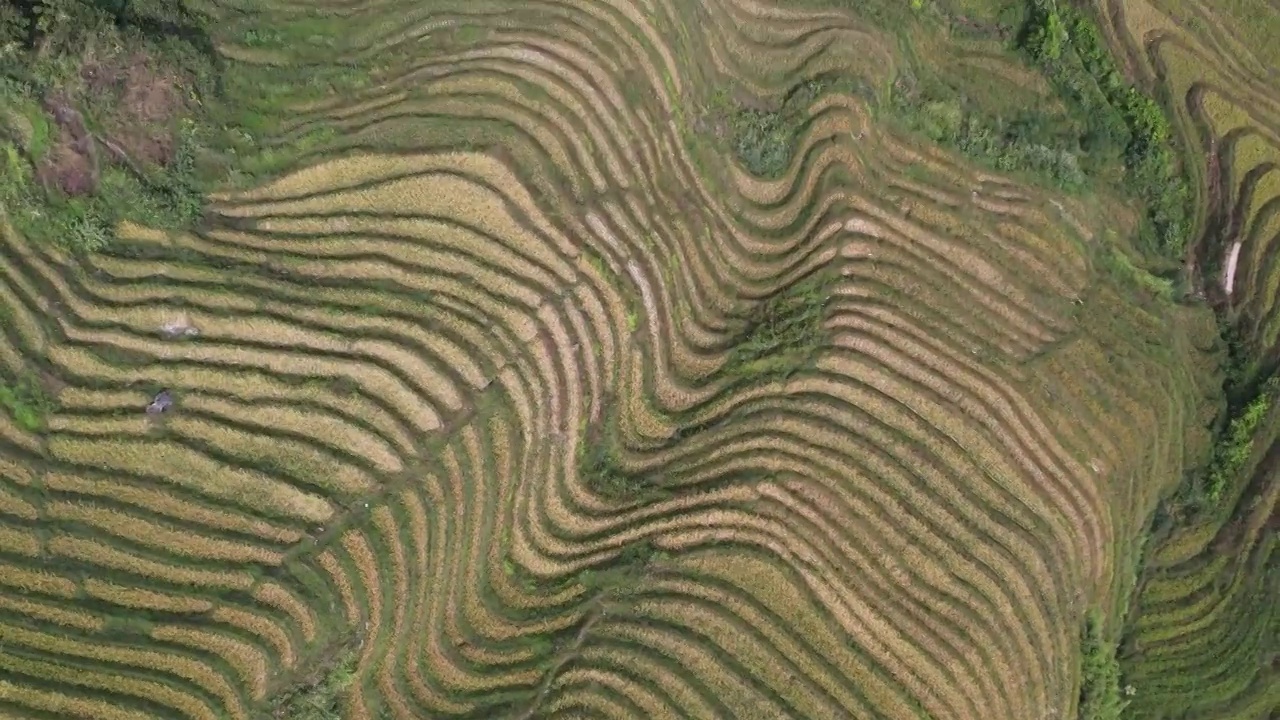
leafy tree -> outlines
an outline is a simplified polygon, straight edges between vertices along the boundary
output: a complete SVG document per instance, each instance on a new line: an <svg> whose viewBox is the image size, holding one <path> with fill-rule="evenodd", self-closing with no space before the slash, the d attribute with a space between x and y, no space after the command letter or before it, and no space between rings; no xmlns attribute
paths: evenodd
<svg viewBox="0 0 1280 720"><path fill-rule="evenodd" d="M1064 46L1068 39L1067 29L1057 12L1051 10L1044 13L1040 22L1034 25L1027 38L1027 48L1034 58L1042 62L1056 62L1061 58Z"/></svg>
<svg viewBox="0 0 1280 720"><path fill-rule="evenodd" d="M0 63L12 61L26 45L30 19L16 3L0 4Z"/></svg>

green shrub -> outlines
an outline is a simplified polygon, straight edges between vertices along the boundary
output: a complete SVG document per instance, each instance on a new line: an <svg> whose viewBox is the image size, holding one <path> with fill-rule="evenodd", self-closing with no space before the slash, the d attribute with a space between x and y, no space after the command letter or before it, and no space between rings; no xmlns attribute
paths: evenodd
<svg viewBox="0 0 1280 720"><path fill-rule="evenodd" d="M668 557L648 540L641 540L630 543L607 566L585 569L579 572L575 579L593 594L607 594L614 600L624 597L637 587L652 563L660 561Z"/></svg>
<svg viewBox="0 0 1280 720"><path fill-rule="evenodd" d="M785 378L810 363L827 343L827 333L823 324L826 304L834 277L824 273L809 277L754 305L736 318L741 326L724 370L727 375L736 379L766 382Z"/></svg>
<svg viewBox="0 0 1280 720"><path fill-rule="evenodd" d="M822 93L838 88L849 89L844 82L833 79L814 79L800 83L787 92L780 108L776 110L764 110L755 108L733 107L728 113L728 124L731 135L731 146L738 160L752 173L763 177L772 178L782 175L788 168L793 156L795 143L808 117L808 108ZM723 92L713 103L723 108L731 104Z"/></svg>
<svg viewBox="0 0 1280 720"><path fill-rule="evenodd" d="M12 383L0 382L0 403L18 425L29 432L41 432L45 429L47 415L56 410L56 404L45 392L33 375L27 375Z"/></svg>
<svg viewBox="0 0 1280 720"><path fill-rule="evenodd" d="M343 693L355 681L358 653L351 651L314 683L298 688L279 699L270 717L286 720L341 720L344 716L340 706Z"/></svg>
<svg viewBox="0 0 1280 720"><path fill-rule="evenodd" d="M579 465L579 471L587 487L597 494L607 497L621 497L629 495L642 488L643 484L620 468L606 442L590 443L590 450L586 441L581 444L582 452Z"/></svg>
<svg viewBox="0 0 1280 720"><path fill-rule="evenodd" d="M593 492L604 497L618 500L649 501L660 499L666 492L648 476L631 472L623 468L616 456L613 441L610 437L586 438L579 446L578 470L584 484Z"/></svg>
<svg viewBox="0 0 1280 720"><path fill-rule="evenodd" d="M1056 12L1050 12L1044 14L1028 34L1026 45L1032 55L1047 61L1057 61L1061 56L1063 47L1068 41L1067 29Z"/></svg>
<svg viewBox="0 0 1280 720"><path fill-rule="evenodd" d="M1077 153L1075 140L1062 134L1048 117L1036 111L1025 112L1008 121L997 117L987 117L969 109L956 97L944 99L931 95L918 96L898 84L892 97L892 106L897 119L911 129L922 133L937 143L954 148L974 160L994 169L1006 172L1026 172L1043 177L1060 188L1073 191L1083 187L1088 179Z"/></svg>
<svg viewBox="0 0 1280 720"><path fill-rule="evenodd" d="M1215 446L1205 478L1203 490L1205 498L1211 506L1219 502L1224 492L1245 467L1253 453L1255 436L1272 407L1276 397L1280 392L1280 376L1273 376L1262 387L1257 395L1233 418Z"/></svg>
<svg viewBox="0 0 1280 720"><path fill-rule="evenodd" d="M958 101L933 101L924 103L919 109L920 130L937 143L953 143L960 139L966 124L966 119Z"/></svg>
<svg viewBox="0 0 1280 720"><path fill-rule="evenodd" d="M757 175L768 177L776 177L785 171L791 159L792 130L780 112L772 112L749 109L742 109L735 115L733 124L735 152L738 158L748 170Z"/></svg>
<svg viewBox="0 0 1280 720"><path fill-rule="evenodd" d="M1118 720L1128 703L1122 696L1119 662L1116 655L1117 644L1106 640L1103 636L1101 619L1097 612L1091 612L1086 619L1082 640L1080 674L1081 682L1077 716L1079 720Z"/></svg>

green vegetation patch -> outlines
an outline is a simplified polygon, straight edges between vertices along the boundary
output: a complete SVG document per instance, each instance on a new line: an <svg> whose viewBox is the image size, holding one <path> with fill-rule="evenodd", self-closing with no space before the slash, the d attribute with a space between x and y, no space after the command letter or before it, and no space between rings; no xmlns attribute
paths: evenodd
<svg viewBox="0 0 1280 720"><path fill-rule="evenodd" d="M835 273L819 272L754 305L737 317L741 328L738 333L723 372L733 379L768 382L775 380L784 380L792 374L809 366L828 343L828 334L824 324L826 305L836 278Z"/></svg>
<svg viewBox="0 0 1280 720"><path fill-rule="evenodd" d="M760 100L730 86L719 90L711 96L693 124L695 128L714 137L718 145L729 151L751 174L770 179L782 176L791 164L799 137L810 119L809 108L820 96L832 92L858 92L856 84L850 79L833 76L824 76L799 82L786 91L779 100L771 101Z"/></svg>
<svg viewBox="0 0 1280 720"><path fill-rule="evenodd" d="M782 175L790 165L796 138L806 118L806 111L818 92L817 83L805 83L788 95L779 109L764 109L740 106L729 116L733 148L739 161L754 174L766 177L776 177Z"/></svg>
<svg viewBox="0 0 1280 720"><path fill-rule="evenodd" d="M1117 644L1109 641L1103 636L1101 616L1095 612L1087 616L1082 639L1080 673L1081 682L1077 717L1081 720L1118 720L1128 703L1124 698L1125 692L1133 692L1128 688L1122 689L1119 663L1117 657Z"/></svg>
<svg viewBox="0 0 1280 720"><path fill-rule="evenodd" d="M341 720L344 716L341 704L343 694L356 680L356 670L359 654L354 649L337 658L336 662L329 666L320 668L317 677L278 697L274 703L270 717L282 720Z"/></svg>
<svg viewBox="0 0 1280 720"><path fill-rule="evenodd" d="M1210 506L1215 506L1245 468L1253 453L1257 434L1280 392L1280 376L1272 376L1262 387L1256 396L1242 408L1230 422L1215 447L1203 484L1202 492L1205 500Z"/></svg>
<svg viewBox="0 0 1280 720"><path fill-rule="evenodd" d="M654 563L669 560L669 555L657 549L648 539L628 544L615 559L606 566L582 570L578 574L576 579L595 596L602 596L612 600L619 600L626 597L641 586L646 573Z"/></svg>
<svg viewBox="0 0 1280 720"><path fill-rule="evenodd" d="M1120 248L1117 243L1105 243L1096 254L1099 267L1108 273L1123 286L1139 289L1151 296L1166 301L1173 301L1176 294L1175 282L1167 278L1158 276L1138 266L1131 257Z"/></svg>
<svg viewBox="0 0 1280 720"><path fill-rule="evenodd" d="M908 24L920 31L900 33L907 48L923 34L932 34L941 47L927 54L932 58L973 55L972 44L956 37L975 33L989 43L989 51L1018 50L1048 81L1058 101L1041 104L1028 97L1024 109L1007 105L983 89L990 85L1005 86L1006 80L983 74L981 83L967 75L981 70L958 62L955 70L917 60L901 73L889 91L888 113L900 124L995 170L1025 174L1068 192L1090 189L1104 193L1119 193L1140 203L1145 211L1135 246L1152 258L1180 259L1190 239L1194 215L1192 188L1182 166L1170 120L1155 98L1126 81L1089 12L1057 0L1026 0L1022 2L965 2L961 11L977 13L977 18L951 14L939 5L927 4L934 11L918 13Z"/></svg>
<svg viewBox="0 0 1280 720"><path fill-rule="evenodd" d="M46 417L57 409L56 403L46 392L34 375L27 374L14 381L10 381L0 378L0 404L19 426L30 432L43 432L46 427Z"/></svg>
<svg viewBox="0 0 1280 720"><path fill-rule="evenodd" d="M586 432L578 450L578 471L583 482L593 492L610 499L640 502L651 502L667 496L668 491L647 474L634 472L625 468L617 456L615 420L611 419L599 425L594 432Z"/></svg>
<svg viewBox="0 0 1280 720"><path fill-rule="evenodd" d="M1139 235L1146 249L1180 257L1189 240L1191 189L1177 156L1170 124L1158 101L1127 83L1109 52L1095 22L1083 12L1067 4L1046 0L1032 0L1022 38L1022 46L1055 84L1065 99L1083 116L1087 129L1080 142L1085 151L1106 156L1116 153L1125 163L1125 186L1146 206L1145 222Z"/></svg>
<svg viewBox="0 0 1280 720"><path fill-rule="evenodd" d="M1026 110L1009 119L988 115L947 94L920 92L901 79L894 86L890 102L896 118L911 130L921 133L937 143L957 150L988 167L1005 172L1024 172L1044 177L1058 187L1073 191L1083 188L1087 179L1075 139L1059 120L1037 109Z"/></svg>

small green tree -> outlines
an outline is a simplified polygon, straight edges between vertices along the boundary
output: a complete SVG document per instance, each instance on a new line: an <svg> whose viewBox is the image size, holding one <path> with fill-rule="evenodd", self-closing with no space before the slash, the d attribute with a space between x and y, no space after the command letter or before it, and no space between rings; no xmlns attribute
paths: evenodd
<svg viewBox="0 0 1280 720"><path fill-rule="evenodd" d="M1036 2L1038 20L1028 33L1026 45L1030 53L1039 62L1055 62L1061 58L1065 44L1068 40L1068 33L1066 27L1058 13L1042 2Z"/></svg>

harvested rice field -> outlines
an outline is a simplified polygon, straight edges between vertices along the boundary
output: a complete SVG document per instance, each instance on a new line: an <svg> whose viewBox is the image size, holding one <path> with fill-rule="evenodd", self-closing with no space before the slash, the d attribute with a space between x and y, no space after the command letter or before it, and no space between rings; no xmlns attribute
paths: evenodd
<svg viewBox="0 0 1280 720"><path fill-rule="evenodd" d="M1276 383L1268 380L1280 359L1277 257L1280 244L1280 73L1274 40L1280 17L1273 3L1231 3L1231 8L1180 0L1155 0L1151 2L1108 2L1097 5L1109 43L1126 58L1130 70L1171 98L1177 130L1184 140L1200 215L1194 261L1203 267L1204 288L1238 352L1236 404L1243 407L1238 425L1246 424L1232 462L1218 452L1214 465L1227 465L1235 476L1223 485L1221 510L1174 525L1147 545L1148 563L1130 608L1130 627L1119 654L1125 679L1146 692L1136 693L1128 710L1134 718L1207 717L1253 718L1274 717L1280 707L1280 677L1275 657L1280 641L1280 577L1275 550L1280 475L1276 475L1277 427L1268 414Z"/></svg>
<svg viewBox="0 0 1280 720"><path fill-rule="evenodd" d="M162 7L36 0L29 74L0 79L0 149L0 347L0 718L308 720L756 718L950 720L1274 719L1280 711L1279 411L1272 407L1280 333L1280 72L1253 23L1280 13L1274 2L1236 2L1229 17L1193 0L1115 0L1084 11L1134 93L1160 93L1195 206L1185 248L1158 256L1136 240L1154 210L1119 190L1132 166L1052 144L1083 127L1053 65L1038 67L1016 30L1045 16L1049 2L770 0L178 0Z"/></svg>

